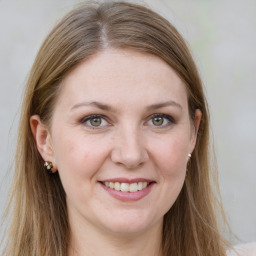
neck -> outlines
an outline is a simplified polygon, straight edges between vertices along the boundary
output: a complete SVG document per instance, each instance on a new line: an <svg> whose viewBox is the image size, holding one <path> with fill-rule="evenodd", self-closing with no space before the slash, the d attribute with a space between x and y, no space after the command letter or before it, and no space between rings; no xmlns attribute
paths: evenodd
<svg viewBox="0 0 256 256"><path fill-rule="evenodd" d="M141 255L154 256L161 256L162 234L162 221L145 231L131 234L116 234L96 229L87 225L79 230L72 226L71 233L71 241L69 249L68 256L92 256L90 255L99 256L103 255L114 256L137 256ZM86 230L86 232L81 232L81 229Z"/></svg>

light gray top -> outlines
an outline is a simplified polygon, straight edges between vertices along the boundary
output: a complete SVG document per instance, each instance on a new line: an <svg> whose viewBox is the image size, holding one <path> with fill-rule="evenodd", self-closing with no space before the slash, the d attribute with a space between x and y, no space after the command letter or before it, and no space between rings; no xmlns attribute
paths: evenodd
<svg viewBox="0 0 256 256"><path fill-rule="evenodd" d="M253 243L242 244L235 246L233 250L230 250L227 254L227 256L256 256L256 242L251 242Z"/></svg>

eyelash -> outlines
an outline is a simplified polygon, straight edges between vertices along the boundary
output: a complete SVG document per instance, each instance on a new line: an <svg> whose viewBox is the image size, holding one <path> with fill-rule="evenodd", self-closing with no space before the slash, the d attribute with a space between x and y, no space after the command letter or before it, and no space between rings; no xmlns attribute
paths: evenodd
<svg viewBox="0 0 256 256"><path fill-rule="evenodd" d="M87 124L86 123L91 120L95 119L99 119L103 120L108 123L110 122L107 121L107 117L103 115L95 114L91 115L85 117L81 119L80 123L84 124L88 127L92 129L101 129L99 128L103 126L95 126Z"/></svg>
<svg viewBox="0 0 256 256"><path fill-rule="evenodd" d="M103 120L109 124L108 118L106 116L98 114L94 114L85 117L81 119L80 123L83 124L84 124L91 129L99 129L102 127L101 123L102 123L102 119ZM150 115L148 119L147 123L151 121L152 122L154 118L162 118L166 120L162 122L168 121L167 122L167 123L163 125L159 125L159 126L152 124L151 125L156 127L159 128L164 128L176 123L175 119L171 116L166 114L158 113L156 114ZM94 126L87 123L87 122L92 120L95 119L101 119L101 121L100 125L98 126ZM104 125L103 126L104 127L109 125Z"/></svg>
<svg viewBox="0 0 256 256"><path fill-rule="evenodd" d="M162 118L168 121L167 122L165 125L159 125L161 126L153 125L156 127L160 128L164 128L176 123L175 119L171 116L166 114L158 113L159 114L154 114L150 116L149 121L151 120L151 121L155 118Z"/></svg>

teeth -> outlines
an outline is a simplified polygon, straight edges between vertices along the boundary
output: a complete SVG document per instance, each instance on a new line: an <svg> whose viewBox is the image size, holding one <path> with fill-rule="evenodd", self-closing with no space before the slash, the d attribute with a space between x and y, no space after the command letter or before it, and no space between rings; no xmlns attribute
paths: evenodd
<svg viewBox="0 0 256 256"><path fill-rule="evenodd" d="M121 183L121 191L124 192L128 192L129 190L129 184L127 183Z"/></svg>
<svg viewBox="0 0 256 256"><path fill-rule="evenodd" d="M145 188L149 185L149 182L142 182L134 183L128 184L130 183L111 182L104 182L104 185L110 188L118 191L127 192L136 192L141 190Z"/></svg>
<svg viewBox="0 0 256 256"><path fill-rule="evenodd" d="M115 182L114 185L115 183L114 188L115 190L120 191L121 190L121 186L119 182Z"/></svg>
<svg viewBox="0 0 256 256"><path fill-rule="evenodd" d="M133 183L129 185L131 186L130 187L129 192L137 192L138 191L137 187L138 187L137 183Z"/></svg>
<svg viewBox="0 0 256 256"><path fill-rule="evenodd" d="M114 187L114 183L113 182L109 182L109 187L113 189Z"/></svg>
<svg viewBox="0 0 256 256"><path fill-rule="evenodd" d="M138 190L142 190L143 188L143 182L138 182L137 188Z"/></svg>
<svg viewBox="0 0 256 256"><path fill-rule="evenodd" d="M146 188L147 187L149 183L147 182L143 182L142 185L142 189Z"/></svg>

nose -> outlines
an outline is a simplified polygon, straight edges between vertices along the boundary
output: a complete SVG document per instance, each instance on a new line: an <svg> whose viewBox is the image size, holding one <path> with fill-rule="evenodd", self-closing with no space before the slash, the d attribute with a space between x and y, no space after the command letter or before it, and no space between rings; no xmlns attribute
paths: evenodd
<svg viewBox="0 0 256 256"><path fill-rule="evenodd" d="M127 127L124 129L120 129L120 131L116 135L114 141L114 146L111 153L111 159L114 163L123 165L127 168L130 169L134 169L142 165L148 158L148 153L144 144L143 136L142 135L138 130L139 129L130 129Z"/></svg>

